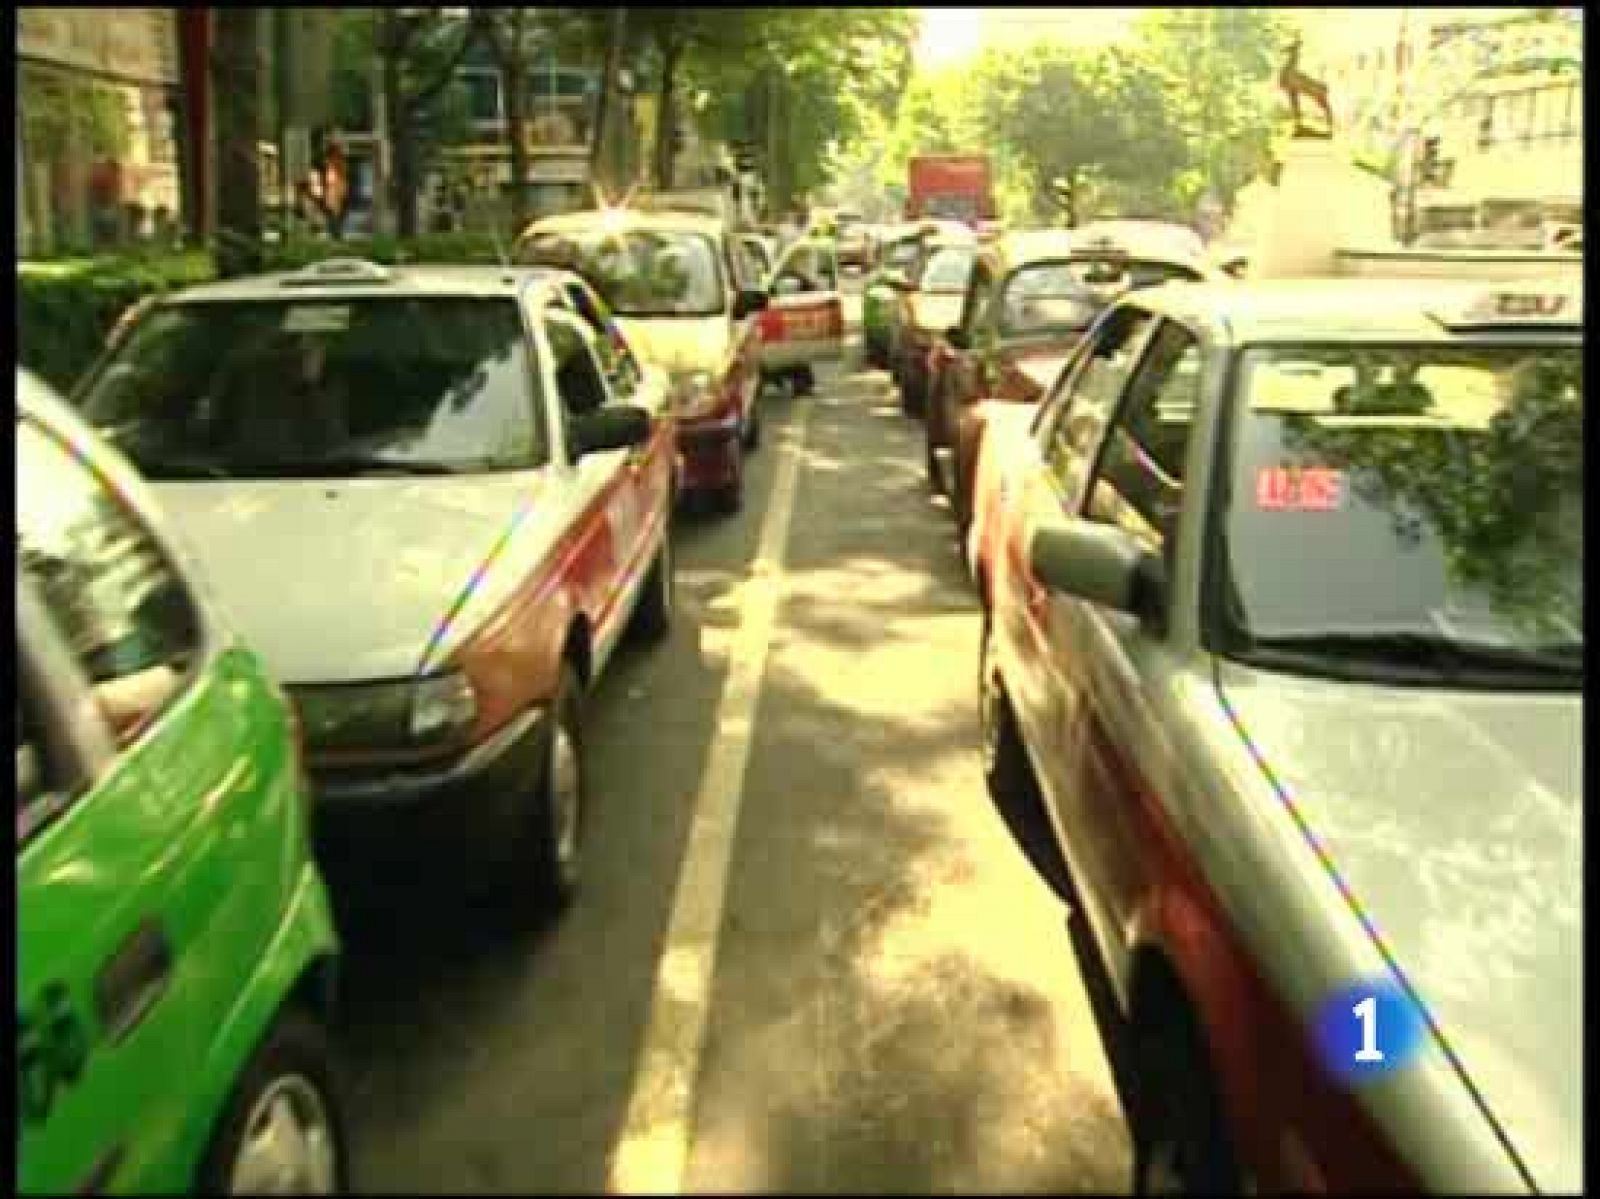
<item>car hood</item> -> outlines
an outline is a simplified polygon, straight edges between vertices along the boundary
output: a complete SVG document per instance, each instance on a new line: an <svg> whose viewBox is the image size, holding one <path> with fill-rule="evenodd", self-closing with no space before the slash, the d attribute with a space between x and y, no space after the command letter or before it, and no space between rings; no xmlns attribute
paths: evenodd
<svg viewBox="0 0 1600 1199"><path fill-rule="evenodd" d="M1403 970L1542 1190L1575 1192L1582 1188L1582 711L1580 695L1487 693L1371 687L1298 679L1224 663L1219 669L1218 686L1248 739L1266 761Z"/></svg>
<svg viewBox="0 0 1600 1199"><path fill-rule="evenodd" d="M911 294L910 303L912 321L921 329L942 333L959 322L964 299L962 295L919 293Z"/></svg>
<svg viewBox="0 0 1600 1199"><path fill-rule="evenodd" d="M731 326L725 315L707 318L664 318L660 319L619 317L617 321L628 344L644 359L672 373L700 370L718 373L728 357L731 340Z"/></svg>
<svg viewBox="0 0 1600 1199"><path fill-rule="evenodd" d="M512 472L459 479L249 480L157 483L156 493L199 562L233 625L263 657L276 678L285 683L353 682L408 677L418 670L431 639L537 482L537 473Z"/></svg>

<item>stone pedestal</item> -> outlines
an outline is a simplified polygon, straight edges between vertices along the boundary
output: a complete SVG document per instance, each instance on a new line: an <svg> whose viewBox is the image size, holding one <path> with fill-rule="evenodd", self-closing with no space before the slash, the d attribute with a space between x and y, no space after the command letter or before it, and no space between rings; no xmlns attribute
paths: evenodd
<svg viewBox="0 0 1600 1199"><path fill-rule="evenodd" d="M1391 239L1388 187L1381 179L1353 165L1348 149L1335 140L1294 140L1285 152L1280 180L1265 207L1257 250L1250 272L1253 278L1328 276L1336 273L1335 252L1344 248L1388 245Z"/></svg>

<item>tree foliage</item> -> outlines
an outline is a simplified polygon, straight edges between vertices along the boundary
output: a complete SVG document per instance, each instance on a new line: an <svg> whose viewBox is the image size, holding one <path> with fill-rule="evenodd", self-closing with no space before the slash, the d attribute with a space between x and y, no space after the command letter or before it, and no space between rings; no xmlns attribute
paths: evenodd
<svg viewBox="0 0 1600 1199"><path fill-rule="evenodd" d="M1225 201L1260 171L1269 156L1277 118L1272 81L1283 39L1281 17L1264 9L1148 10L1127 42L1091 47L1042 40L1027 48L986 51L966 65L913 76L896 113L882 128L863 122L856 140L834 159L841 175L874 161L881 186L903 189L908 159L915 154L983 150L990 154L1001 211L1010 219L1049 219L1057 213L1048 196L1052 180L1070 180L1082 201L1080 215L1115 212L1180 219L1192 215L1196 201L1207 189Z"/></svg>

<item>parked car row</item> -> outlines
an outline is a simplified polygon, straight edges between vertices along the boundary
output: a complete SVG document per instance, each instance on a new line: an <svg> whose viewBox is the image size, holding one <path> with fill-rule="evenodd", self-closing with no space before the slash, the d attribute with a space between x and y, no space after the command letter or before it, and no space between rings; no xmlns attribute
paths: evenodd
<svg viewBox="0 0 1600 1199"><path fill-rule="evenodd" d="M342 1105L326 1037L340 948L324 880L457 876L514 927L566 906L579 885L589 792L583 736L586 700L623 637L660 638L674 617L672 512L680 497L739 506L746 454L759 445L761 382L840 352L842 325L832 247L798 245L760 274L720 219L659 211L558 217L530 228L511 267L390 267L339 258L294 272L216 283L145 301L130 310L67 403L18 370L19 1181L24 1192L332 1193L349 1183Z"/></svg>
<svg viewBox="0 0 1600 1199"><path fill-rule="evenodd" d="M1081 964L1111 996L1104 1034L1132 1122L1136 1191L1572 1191L1582 1186L1581 781L1583 400L1582 295L1574 284L1220 280L1180 249L1148 287L1128 285L1095 313L1083 308L1080 248L1068 234L1013 234L979 257L941 378L949 392L928 413L935 485L949 490L984 619L979 666L983 764L989 791L1035 868L1071 908Z"/></svg>

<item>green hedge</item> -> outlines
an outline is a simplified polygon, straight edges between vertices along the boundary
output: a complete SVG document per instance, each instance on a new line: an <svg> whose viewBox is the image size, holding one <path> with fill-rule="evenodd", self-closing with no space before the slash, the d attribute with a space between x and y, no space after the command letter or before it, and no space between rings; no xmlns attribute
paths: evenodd
<svg viewBox="0 0 1600 1199"><path fill-rule="evenodd" d="M214 280L214 262L207 251L190 251L20 263L18 270L17 338L19 362L65 393L100 352L115 321L129 307L149 294L179 289ZM431 234L404 242L392 237L339 242L301 242L267 246L267 270L295 269L329 257L360 257L383 263L494 264L500 260L494 241L483 234Z"/></svg>

